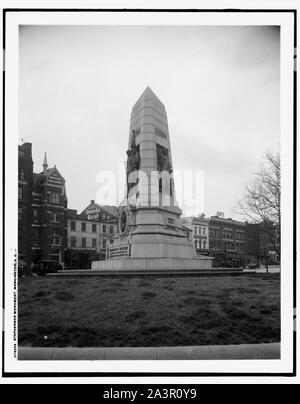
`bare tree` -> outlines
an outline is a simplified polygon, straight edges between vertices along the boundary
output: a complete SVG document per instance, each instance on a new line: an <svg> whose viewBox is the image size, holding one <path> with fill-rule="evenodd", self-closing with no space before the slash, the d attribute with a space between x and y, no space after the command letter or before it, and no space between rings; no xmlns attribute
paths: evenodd
<svg viewBox="0 0 300 404"><path fill-rule="evenodd" d="M280 256L280 231L281 209L280 197L281 193L280 164L280 157L279 153L266 152L264 156L264 160L259 169L254 175L252 181L246 186L245 191L241 200L238 199L236 211L244 216L248 220L253 223L261 224L261 231L265 232L275 252ZM279 234L277 239L274 234Z"/></svg>

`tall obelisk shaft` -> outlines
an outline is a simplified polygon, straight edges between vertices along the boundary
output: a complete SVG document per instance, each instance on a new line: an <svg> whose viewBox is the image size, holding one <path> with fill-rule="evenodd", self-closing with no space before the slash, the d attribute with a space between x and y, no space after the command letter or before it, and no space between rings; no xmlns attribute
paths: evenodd
<svg viewBox="0 0 300 404"><path fill-rule="evenodd" d="M130 150L133 144L139 147L140 159L139 169L141 173L139 180L138 189L139 197L142 202L148 201L148 205L162 205L162 181L166 192L170 195L168 206L175 206L174 183L172 179L167 183L161 180L161 183L153 181L155 177L154 172L160 173L163 171L172 178L173 178L173 168L170 143L167 116L165 108L163 104L148 86L132 108L128 147ZM160 178L163 175L159 174Z"/></svg>

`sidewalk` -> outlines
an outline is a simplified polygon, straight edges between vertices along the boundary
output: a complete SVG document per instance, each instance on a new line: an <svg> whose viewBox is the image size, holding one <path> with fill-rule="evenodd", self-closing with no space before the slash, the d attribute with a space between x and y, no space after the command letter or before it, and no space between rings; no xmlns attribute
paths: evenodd
<svg viewBox="0 0 300 404"><path fill-rule="evenodd" d="M251 272L255 271L257 273L265 273L267 272L265 267L261 266L260 268L254 269L245 269L244 272ZM269 266L268 268L268 272L271 273L280 273L280 266Z"/></svg>
<svg viewBox="0 0 300 404"><path fill-rule="evenodd" d="M238 360L255 359L264 360L268 359L272 360L276 359L280 359L280 343L269 343L267 344L220 345L210 346L194 346L172 347L118 347L96 348L58 348L52 347L42 348L18 347L18 360Z"/></svg>

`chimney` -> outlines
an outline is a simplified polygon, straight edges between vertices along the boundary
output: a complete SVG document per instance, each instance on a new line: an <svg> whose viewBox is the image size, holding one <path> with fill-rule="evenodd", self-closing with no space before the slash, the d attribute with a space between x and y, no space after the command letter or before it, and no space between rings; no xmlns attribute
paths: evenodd
<svg viewBox="0 0 300 404"><path fill-rule="evenodd" d="M94 204L96 202L93 200L91 200L91 204Z"/></svg>

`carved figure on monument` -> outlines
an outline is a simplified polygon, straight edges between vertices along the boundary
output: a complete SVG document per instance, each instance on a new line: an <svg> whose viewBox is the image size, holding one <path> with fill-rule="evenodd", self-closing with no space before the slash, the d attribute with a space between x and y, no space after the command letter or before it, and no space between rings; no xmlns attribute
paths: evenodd
<svg viewBox="0 0 300 404"><path fill-rule="evenodd" d="M132 133L131 144L131 149L126 151L127 157L127 193L129 193L130 189L137 183L129 182L128 179L130 174L134 171L138 171L140 166L140 155L139 146L136 145L135 138L135 132L133 129Z"/></svg>
<svg viewBox="0 0 300 404"><path fill-rule="evenodd" d="M168 150L165 148L157 144L156 146L157 148L157 169L159 172L164 171L168 171L166 172L172 173L172 167L169 159Z"/></svg>

